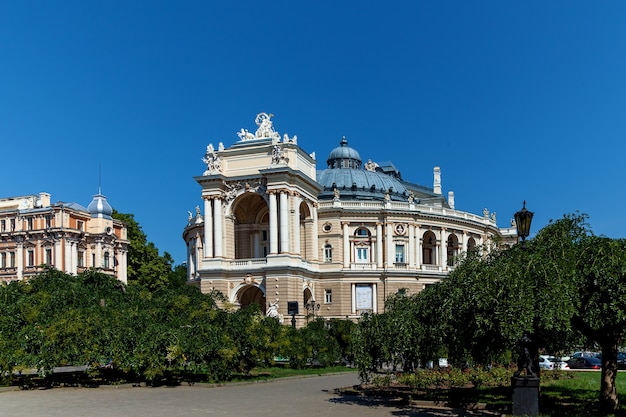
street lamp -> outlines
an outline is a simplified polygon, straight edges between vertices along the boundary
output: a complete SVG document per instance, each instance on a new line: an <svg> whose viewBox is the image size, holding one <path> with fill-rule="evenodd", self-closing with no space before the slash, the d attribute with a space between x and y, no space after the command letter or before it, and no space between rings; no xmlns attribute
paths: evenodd
<svg viewBox="0 0 626 417"><path fill-rule="evenodd" d="M305 305L305 309L306 307L308 313L307 316L307 323L309 314L312 314L314 320L315 318L315 311L319 311L320 307L320 304L315 302L316 301L311 297L307 303Z"/></svg>
<svg viewBox="0 0 626 417"><path fill-rule="evenodd" d="M527 210L525 206L526 202L524 200L522 209L514 214L516 224L517 232L518 237L520 237L522 241L522 248L525 248L525 239L529 236L531 223L534 213Z"/></svg>

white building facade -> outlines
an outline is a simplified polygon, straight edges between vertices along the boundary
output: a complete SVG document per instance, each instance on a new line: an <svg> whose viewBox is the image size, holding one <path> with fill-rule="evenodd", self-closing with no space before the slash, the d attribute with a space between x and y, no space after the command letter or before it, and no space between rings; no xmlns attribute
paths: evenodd
<svg viewBox="0 0 626 417"><path fill-rule="evenodd" d="M312 316L328 318L357 318L362 312L383 312L385 298L399 291L415 293L436 282L449 273L459 255L473 248L484 248L503 237L494 214L486 210L480 215L455 210L453 193L442 196L440 168L434 167L432 188L403 181L399 171L390 163L363 162L358 152L343 138L327 158L325 168L318 170L315 155L306 153L297 143L297 137L281 136L274 129L270 114L260 113L256 119L257 129L254 134L243 129L238 133L240 140L226 149L221 142L216 149L210 144L203 159L207 170L195 179L201 186L202 203L189 217L183 236L187 246L188 281L206 293L216 289L226 296L230 305L239 308L258 303L267 314L302 325Z"/></svg>

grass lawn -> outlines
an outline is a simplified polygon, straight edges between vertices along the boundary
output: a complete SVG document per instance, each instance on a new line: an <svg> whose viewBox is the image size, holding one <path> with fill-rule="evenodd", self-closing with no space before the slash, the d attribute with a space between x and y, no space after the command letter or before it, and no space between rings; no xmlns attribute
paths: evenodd
<svg viewBox="0 0 626 417"><path fill-rule="evenodd" d="M600 371L590 372L573 372L574 378L551 380L547 378L542 378L541 386L540 405L541 416L564 416L583 417L601 415L597 409L600 386ZM616 380L616 384L620 405L620 409L616 416L626 416L626 373L619 372Z"/></svg>

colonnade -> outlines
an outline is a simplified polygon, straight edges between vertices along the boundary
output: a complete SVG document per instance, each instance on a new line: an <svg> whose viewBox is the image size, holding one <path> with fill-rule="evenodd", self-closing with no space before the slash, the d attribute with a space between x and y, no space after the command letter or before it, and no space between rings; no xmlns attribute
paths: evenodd
<svg viewBox="0 0 626 417"><path fill-rule="evenodd" d="M301 255L301 227L303 223L300 207L304 200L299 193L286 190L268 190L269 226L269 255L284 254L290 254ZM221 196L205 196L204 201L204 224L203 257L208 258L225 258L225 237L224 230L225 210L229 209L231 205L225 205ZM311 218L304 221L310 224L312 230L307 229L307 245L310 244L313 249L309 255L313 255L311 260L318 260L317 212L314 207L311 211ZM256 255L258 243L258 236L254 236L254 251Z"/></svg>

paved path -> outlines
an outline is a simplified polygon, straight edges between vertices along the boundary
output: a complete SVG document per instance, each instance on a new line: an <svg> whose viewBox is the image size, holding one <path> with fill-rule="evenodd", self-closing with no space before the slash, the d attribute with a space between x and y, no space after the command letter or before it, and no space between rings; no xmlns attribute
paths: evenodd
<svg viewBox="0 0 626 417"><path fill-rule="evenodd" d="M428 408L405 407L397 402L354 396L340 396L334 393L334 388L350 386L358 383L357 375L353 373L314 377L276 380L268 382L245 384L232 384L220 387L201 385L173 387L148 387L56 388L45 390L5 391L0 393L0 417L57 417L111 417L118 416L141 417L203 417L207 416L268 417L324 417L328 416L349 417L411 417L494 416L498 414L485 412Z"/></svg>

